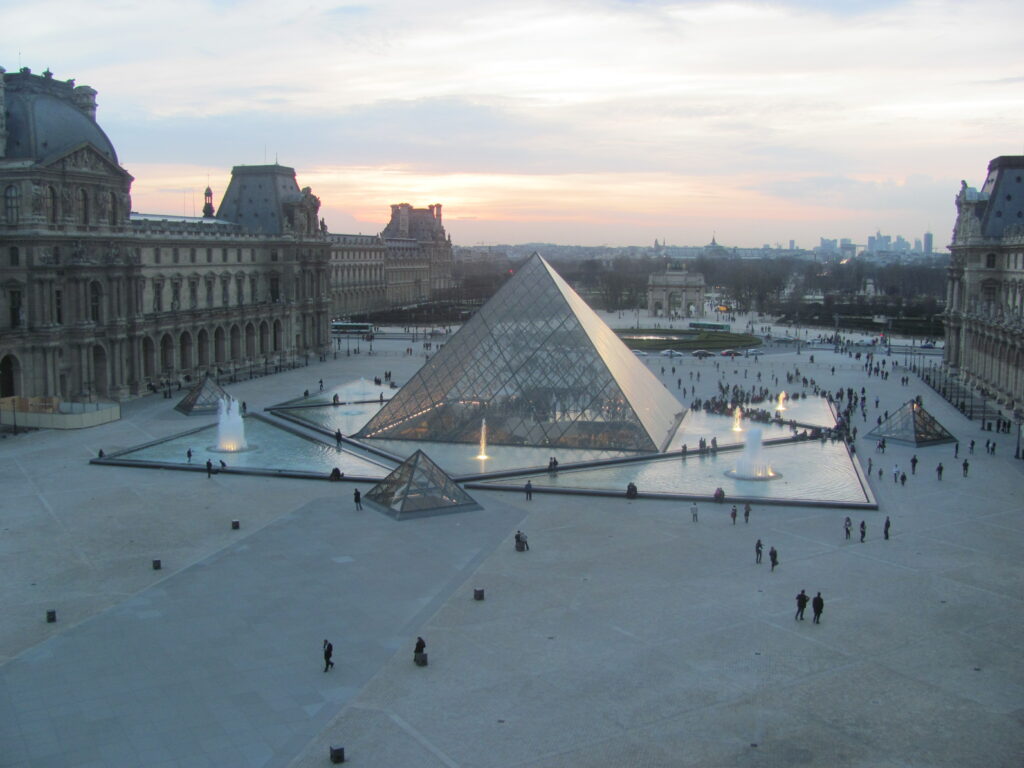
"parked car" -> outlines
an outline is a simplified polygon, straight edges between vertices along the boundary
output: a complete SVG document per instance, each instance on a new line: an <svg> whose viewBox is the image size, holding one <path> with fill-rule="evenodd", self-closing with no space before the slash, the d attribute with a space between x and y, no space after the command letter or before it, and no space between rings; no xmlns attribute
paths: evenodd
<svg viewBox="0 0 1024 768"><path fill-rule="evenodd" d="M713 356L713 353L703 349L694 350L691 354L694 357L701 358L701 359Z"/></svg>
<svg viewBox="0 0 1024 768"><path fill-rule="evenodd" d="M934 349L936 345L932 342L925 342L920 345L920 348L925 349Z"/></svg>
<svg viewBox="0 0 1024 768"><path fill-rule="evenodd" d="M721 356L731 357L735 357L739 353L734 349L726 349L721 351Z"/></svg>
<svg viewBox="0 0 1024 768"><path fill-rule="evenodd" d="M643 351L639 350L632 350L635 355L643 357L643 356L647 356L647 353Z"/></svg>
<svg viewBox="0 0 1024 768"><path fill-rule="evenodd" d="M683 356L683 353L677 350L672 349L662 350L661 354L664 356L673 357L679 357Z"/></svg>
<svg viewBox="0 0 1024 768"><path fill-rule="evenodd" d="M752 356L757 357L763 355L764 351L758 348L752 348L754 349L749 349L745 351L745 356Z"/></svg>

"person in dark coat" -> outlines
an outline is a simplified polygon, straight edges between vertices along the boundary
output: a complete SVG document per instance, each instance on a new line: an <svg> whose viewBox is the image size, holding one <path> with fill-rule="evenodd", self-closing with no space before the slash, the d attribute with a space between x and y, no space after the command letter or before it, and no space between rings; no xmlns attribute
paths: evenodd
<svg viewBox="0 0 1024 768"><path fill-rule="evenodd" d="M213 466L212 462L209 458L206 462L206 465L207 477L210 478L212 473Z"/></svg>
<svg viewBox="0 0 1024 768"><path fill-rule="evenodd" d="M796 597L797 608L795 616L795 620L804 620L804 611L810 599L806 594L805 590L801 590L799 594Z"/></svg>
<svg viewBox="0 0 1024 768"><path fill-rule="evenodd" d="M889 539L889 536L891 524L890 518L887 516L883 527L883 531L884 539L887 540Z"/></svg>
<svg viewBox="0 0 1024 768"><path fill-rule="evenodd" d="M356 510L362 510L363 508L361 502L361 494L358 488L355 488L353 494L354 502Z"/></svg>
<svg viewBox="0 0 1024 768"><path fill-rule="evenodd" d="M325 664L324 671L325 673L335 665L332 659L333 651L333 645L325 638L323 646L323 655Z"/></svg>
<svg viewBox="0 0 1024 768"><path fill-rule="evenodd" d="M760 539L757 539L755 546L755 564L761 564L762 560L763 545Z"/></svg>
<svg viewBox="0 0 1024 768"><path fill-rule="evenodd" d="M419 655L425 652L426 643L422 637L418 636L417 641L414 647L414 660L418 659Z"/></svg>
<svg viewBox="0 0 1024 768"><path fill-rule="evenodd" d="M862 520L860 524L860 542L864 543L866 535L866 522Z"/></svg>
<svg viewBox="0 0 1024 768"><path fill-rule="evenodd" d="M771 571L773 572L775 568L778 564L778 554L773 545L769 551L769 557L771 565Z"/></svg>
<svg viewBox="0 0 1024 768"><path fill-rule="evenodd" d="M813 623L819 624L820 622L821 613L823 612L824 602L820 592L818 592L812 601Z"/></svg>
<svg viewBox="0 0 1024 768"><path fill-rule="evenodd" d="M942 463L940 462L936 468L937 478L940 482L941 481L944 468L943 467Z"/></svg>

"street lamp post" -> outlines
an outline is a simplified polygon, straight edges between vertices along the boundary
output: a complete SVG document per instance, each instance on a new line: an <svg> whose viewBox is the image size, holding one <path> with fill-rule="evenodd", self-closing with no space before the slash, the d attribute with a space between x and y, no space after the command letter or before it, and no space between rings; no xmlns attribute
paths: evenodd
<svg viewBox="0 0 1024 768"><path fill-rule="evenodd" d="M1021 458L1020 449L1021 451L1021 428L1024 423L1024 411L1018 408L1014 412L1014 420L1018 428L1015 456L1016 460Z"/></svg>

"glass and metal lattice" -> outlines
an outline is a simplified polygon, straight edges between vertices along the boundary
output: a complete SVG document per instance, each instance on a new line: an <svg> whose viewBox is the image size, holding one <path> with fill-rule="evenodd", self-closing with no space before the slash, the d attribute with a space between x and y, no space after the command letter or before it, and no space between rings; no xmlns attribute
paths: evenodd
<svg viewBox="0 0 1024 768"><path fill-rule="evenodd" d="M910 400L902 406L886 420L866 435L869 438L890 440L918 445L938 444L956 442L956 438L916 401Z"/></svg>
<svg viewBox="0 0 1024 768"><path fill-rule="evenodd" d="M489 444L653 451L662 450L677 427L683 410L678 401L546 262L537 254L444 346L360 432L359 437L475 443L479 440L484 418Z"/></svg>
<svg viewBox="0 0 1024 768"><path fill-rule="evenodd" d="M480 508L473 498L459 486L422 451L417 451L366 494L366 500L379 506L397 518L412 515L474 509Z"/></svg>

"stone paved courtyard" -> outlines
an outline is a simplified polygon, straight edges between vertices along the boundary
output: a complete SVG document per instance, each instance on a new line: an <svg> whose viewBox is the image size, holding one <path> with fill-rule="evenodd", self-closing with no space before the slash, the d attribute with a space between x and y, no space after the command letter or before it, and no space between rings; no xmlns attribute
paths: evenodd
<svg viewBox="0 0 1024 768"><path fill-rule="evenodd" d="M376 766L1019 766L1024 752L1024 566L1024 462L1012 459L1016 436L985 433L917 381L866 379L854 360L806 349L720 364L728 381L753 384L753 372L800 370L828 387L865 385L882 400L857 427L863 436L879 413L921 393L926 407L961 440L961 460L972 437L979 443L965 479L950 445L916 449L921 465L903 488L891 480L892 464L908 469L912 448L891 443L884 457L861 437L857 454L885 471L871 482L881 509L856 515L867 522L867 542L843 541L842 511L756 506L749 525L731 525L726 507L702 503L699 524L679 502L617 500L473 491L484 511L398 522L376 512L353 510L351 484L92 466L88 458L204 424L171 410L176 401L153 397L129 403L118 423L77 433L39 432L0 440L0 562L0 766L328 766L328 745L344 745L352 765ZM397 354L406 342L376 344L382 354L339 359L229 387L254 410L313 389L320 377L333 384L392 371L401 383L423 360ZM826 598L822 624L793 621L798 590ZM716 360L674 362L702 373L697 395L709 395L717 382ZM755 539L779 550L781 566L754 565ZM410 659L417 634L426 638L431 665L417 668ZM322 639L334 642L336 669L323 673ZM531 552L515 553L511 538L519 527L530 535ZM887 514L894 524L891 541L880 535ZM988 437L1000 442L994 458L982 449ZM45 623L46 609L58 610L58 623ZM487 590L484 602L472 600L474 587ZM939 483L933 469L940 460L947 470Z"/></svg>

